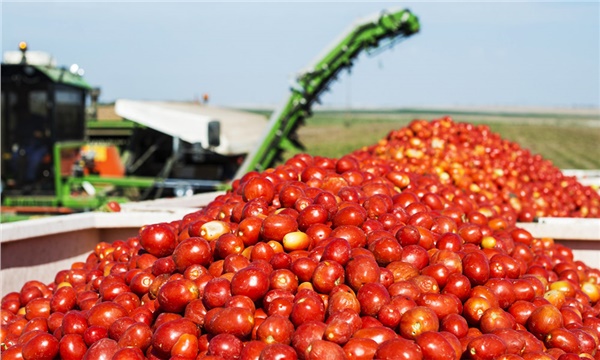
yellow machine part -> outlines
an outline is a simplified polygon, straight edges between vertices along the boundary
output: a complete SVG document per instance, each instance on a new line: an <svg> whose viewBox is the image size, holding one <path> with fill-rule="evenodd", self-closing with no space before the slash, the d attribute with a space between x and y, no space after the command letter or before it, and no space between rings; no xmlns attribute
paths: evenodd
<svg viewBox="0 0 600 360"><path fill-rule="evenodd" d="M121 177L125 175L125 167L121 160L118 149L115 145L107 144L89 144L82 147L82 153L93 153L94 165L94 169L100 176L114 176Z"/></svg>

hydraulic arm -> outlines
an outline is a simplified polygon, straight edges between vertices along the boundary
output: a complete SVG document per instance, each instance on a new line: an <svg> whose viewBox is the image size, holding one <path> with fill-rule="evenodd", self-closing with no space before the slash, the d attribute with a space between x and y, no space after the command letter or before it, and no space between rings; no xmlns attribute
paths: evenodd
<svg viewBox="0 0 600 360"><path fill-rule="evenodd" d="M236 178L243 176L247 171L267 169L277 159L283 150L304 150L297 138L296 130L302 123L303 119L311 115L311 109L313 104L318 101L319 96L337 76L341 70L352 67L352 61L364 50L374 49L386 44L390 45L394 42L418 32L420 27L418 18L407 9L394 12L385 12L360 22L342 35L341 40L335 43L325 51L324 56L318 58L316 62L298 76L296 85L291 89L291 93L288 99L278 111L274 112L269 121L264 134L257 148L247 156L244 162L236 174Z"/></svg>

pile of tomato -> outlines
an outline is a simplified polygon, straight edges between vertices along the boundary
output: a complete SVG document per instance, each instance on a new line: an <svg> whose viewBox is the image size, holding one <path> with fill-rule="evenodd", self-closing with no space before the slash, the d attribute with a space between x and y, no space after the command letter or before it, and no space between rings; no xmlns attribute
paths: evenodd
<svg viewBox="0 0 600 360"><path fill-rule="evenodd" d="M547 238L537 239L516 224L530 206L536 215L597 216L598 198L570 179L557 174L552 165L503 140L486 129L443 119L431 122L417 121L391 134L375 146L335 159L298 154L282 165L260 173L252 171L232 184L232 190L215 198L209 205L176 221L143 226L136 237L98 244L85 260L57 273L51 284L28 280L19 292L8 293L1 300L0 335L2 359L191 359L502 359L600 359L600 271L573 258L572 250ZM564 199L576 201L564 206Z"/></svg>
<svg viewBox="0 0 600 360"><path fill-rule="evenodd" d="M590 187L581 185L574 176L566 176L549 161L490 131L489 126L466 123L455 123L449 116L429 122L424 120L415 120L406 127L389 133L387 137L377 144L353 153L359 157L374 157L384 159L391 159L402 165L405 171L437 175L444 184L453 184L475 198L479 204L491 203L497 205L508 204L518 213L519 221L530 222L536 217L600 217L600 194Z"/></svg>

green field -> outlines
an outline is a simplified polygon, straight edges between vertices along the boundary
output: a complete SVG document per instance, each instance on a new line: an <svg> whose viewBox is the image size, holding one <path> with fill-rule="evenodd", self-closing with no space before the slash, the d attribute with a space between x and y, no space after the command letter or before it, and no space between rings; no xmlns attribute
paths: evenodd
<svg viewBox="0 0 600 360"><path fill-rule="evenodd" d="M511 140L552 161L557 167L565 169L600 169L600 118L595 111L545 113L535 112L528 113L518 112L493 112L475 111L409 110L367 111L316 111L298 131L300 140L306 147L306 152L310 154L331 157L339 157L363 146L373 144L393 130L404 126L416 118L431 120L448 114L457 122L484 123L504 138ZM288 153L283 157L287 158L293 155Z"/></svg>

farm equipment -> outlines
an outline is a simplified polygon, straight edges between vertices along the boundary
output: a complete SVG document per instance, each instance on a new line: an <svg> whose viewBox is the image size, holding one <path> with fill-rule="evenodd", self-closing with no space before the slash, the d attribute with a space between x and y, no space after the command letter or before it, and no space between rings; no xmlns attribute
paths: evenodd
<svg viewBox="0 0 600 360"><path fill-rule="evenodd" d="M300 73L288 99L280 109L272 114L258 147L246 159L236 174L238 178L252 170L263 170L269 167L274 161L278 160L281 153L286 150L303 150L304 148L297 138L296 129L302 124L304 119L311 116L311 110L314 103L319 101L319 97L337 77L342 70L351 68L355 59L364 50L381 50L391 46L403 39L418 32L420 28L418 18L407 9L394 12L383 12L358 22L343 33L339 42L335 42L324 51L324 55L311 64L306 70Z"/></svg>
<svg viewBox="0 0 600 360"><path fill-rule="evenodd" d="M142 102L118 100L114 109L124 120L105 122L86 116L86 99L90 94L94 105L99 95L99 89L94 89L82 78L80 68L58 68L47 58L41 62L28 56L26 44L21 44L21 54L2 64L2 201L4 209L44 212L65 212L97 208L109 200L123 201L165 196L176 196L226 188L233 178L238 178L248 171L265 169L278 160L282 151L302 149L295 132L305 118L311 115L311 107L343 69L350 68L354 59L364 50L381 49L419 31L419 20L408 9L395 12L383 12L354 26L320 58L298 77L290 96L281 109L273 113L267 124L262 118L250 122L229 124L209 115L213 110L208 105L172 103ZM242 146L235 147L253 131L257 131L256 136ZM201 105L203 114L196 113Z"/></svg>
<svg viewBox="0 0 600 360"><path fill-rule="evenodd" d="M185 159L187 148L183 145L175 147L176 139L149 128L130 122L122 122L127 131L127 146L130 162L123 161L123 153L116 143L91 141L88 135L86 102L89 94L96 99L99 91L91 87L83 78L77 68L59 68L54 65L51 57L38 52L28 54L26 43L21 43L21 57L6 53L2 68L2 198L3 212L47 213L67 213L72 211L94 209L111 200L122 202L131 199L141 199L162 194L169 195L188 192L219 189L227 178L199 177L204 180L170 178L171 171L158 171L148 175L148 167L164 159L163 167L170 169L193 166L201 153L205 163L213 163L217 166L228 166L232 162L237 165L240 159L222 156L211 151L220 141L219 121L210 122L203 138L194 145L194 158ZM144 161L151 157L135 151L144 148L154 149L152 161ZM165 146L169 146L162 158Z"/></svg>

